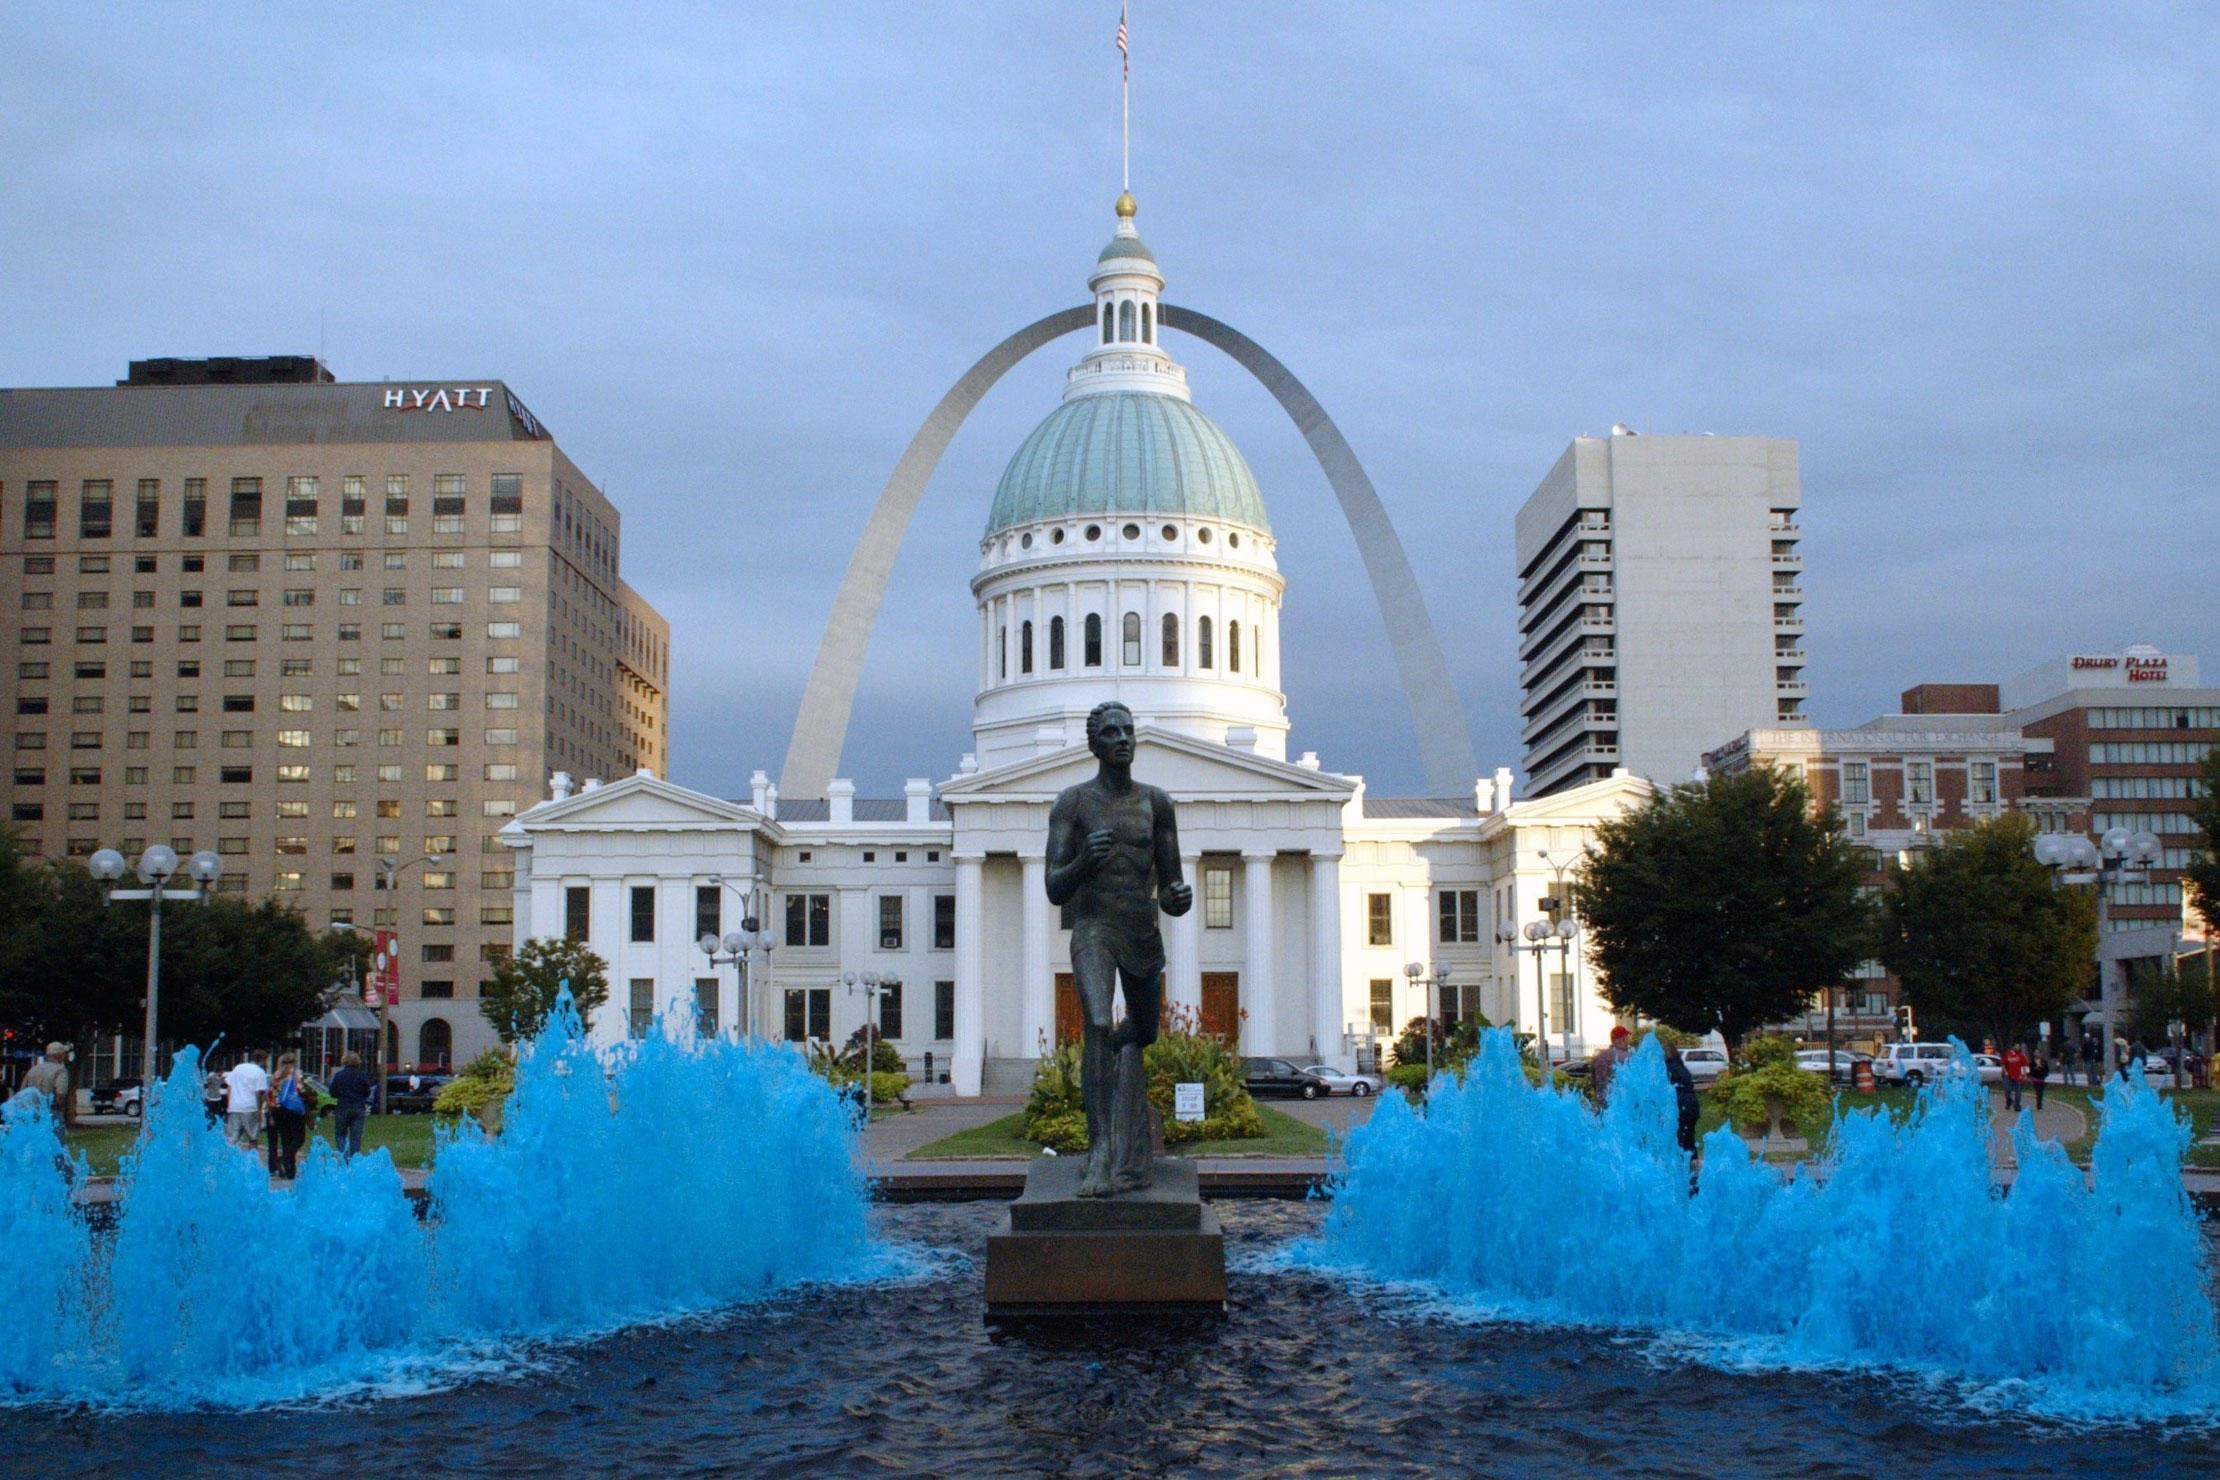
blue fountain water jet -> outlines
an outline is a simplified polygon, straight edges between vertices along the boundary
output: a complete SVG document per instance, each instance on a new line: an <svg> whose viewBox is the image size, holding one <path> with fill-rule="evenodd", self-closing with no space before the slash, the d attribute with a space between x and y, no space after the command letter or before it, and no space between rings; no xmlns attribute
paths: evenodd
<svg viewBox="0 0 2220 1480"><path fill-rule="evenodd" d="M1867 1366L1960 1381L1960 1394L2073 1417L2220 1419L2220 1367L2207 1250L2179 1177L2189 1128L2169 1104L2138 1083L2106 1086L2090 1180L2022 1116L2014 1137L2020 1170L2007 1196L1991 1168L1988 1097L1968 1063L1926 1090L1901 1123L1878 1111L1843 1115L1823 1162L1784 1178L1725 1126L1706 1138L1698 1183L1676 1141L1674 1097L1654 1040L1621 1069L1601 1115L1574 1093L1530 1085L1509 1033L1490 1032L1462 1083L1437 1078L1425 1115L1393 1096L1348 1137L1346 1163L1319 1239L1296 1252L1305 1262L1434 1288L1470 1310L1516 1318L1640 1328L1696 1341L1701 1354L1726 1364Z"/></svg>
<svg viewBox="0 0 2220 1480"><path fill-rule="evenodd" d="M566 1337L762 1297L804 1282L876 1277L891 1266L868 1236L865 1188L852 1163L853 1122L836 1094L786 1045L693 1036L681 1011L640 1042L600 1054L587 1045L566 1000L547 1032L523 1050L502 1134L488 1137L474 1123L442 1139L431 1181L432 1218L419 1221L384 1150L345 1161L318 1142L293 1185L271 1184L258 1157L228 1145L201 1105L199 1055L188 1049L150 1096L138 1148L124 1163L114 1234L94 1236L69 1195L83 1168L66 1163L51 1112L33 1096L0 1107L0 1251L0 1398L167 1407L245 1406L434 1381L526 1338Z"/></svg>

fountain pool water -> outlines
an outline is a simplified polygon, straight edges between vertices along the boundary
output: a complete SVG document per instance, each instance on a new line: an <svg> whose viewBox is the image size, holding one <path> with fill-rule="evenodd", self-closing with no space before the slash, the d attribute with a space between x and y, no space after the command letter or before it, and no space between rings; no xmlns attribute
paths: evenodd
<svg viewBox="0 0 2220 1480"><path fill-rule="evenodd" d="M2022 1116L2014 1137L2019 1171L2007 1195L1991 1171L1988 1097L1970 1067L1927 1088L1900 1124L1881 1111L1845 1114L1823 1162L1786 1179L1725 1126L1706 1138L1698 1183L1676 1141L1674 1097L1653 1039L1618 1073L1609 1105L1598 1115L1576 1094L1529 1084L1509 1033L1490 1032L1462 1083L1437 1078L1424 1115L1393 1096L1347 1138L1346 1161L1320 1234L1294 1255L1309 1266L1428 1288L1469 1313L1654 1332L1720 1365L1871 1367L1945 1381L1963 1396L2064 1417L2220 1421L2220 1371L2207 1249L2179 1178L2188 1127L2160 1097L2139 1085L2109 1085L2088 1180Z"/></svg>
<svg viewBox="0 0 2220 1480"><path fill-rule="evenodd" d="M0 1118L0 1330L0 1398L163 1407L249 1406L359 1390L421 1387L508 1357L523 1343L717 1308L811 1282L873 1277L890 1259L868 1236L865 1189L851 1162L851 1115L830 1087L787 1046L696 1037L667 1025L609 1056L590 1050L568 1008L521 1056L502 1134L489 1138L472 1123L441 1143L429 1184L432 1218L418 1220L390 1157L381 1150L344 1162L319 1142L293 1185L271 1185L258 1158L229 1146L201 1108L199 1054L187 1050L150 1100L138 1146L123 1167L114 1235L94 1235L68 1197L72 1174L44 1105L19 1095Z"/></svg>

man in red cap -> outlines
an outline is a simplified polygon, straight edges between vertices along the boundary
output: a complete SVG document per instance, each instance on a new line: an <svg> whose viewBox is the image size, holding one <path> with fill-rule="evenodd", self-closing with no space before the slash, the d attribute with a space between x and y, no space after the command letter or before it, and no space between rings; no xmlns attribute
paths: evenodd
<svg viewBox="0 0 2220 1480"><path fill-rule="evenodd" d="M1619 1067L1631 1057L1629 1029L1622 1025L1615 1025L1611 1031L1609 1047L1598 1051L1590 1060L1590 1077L1598 1107L1606 1102L1612 1082Z"/></svg>

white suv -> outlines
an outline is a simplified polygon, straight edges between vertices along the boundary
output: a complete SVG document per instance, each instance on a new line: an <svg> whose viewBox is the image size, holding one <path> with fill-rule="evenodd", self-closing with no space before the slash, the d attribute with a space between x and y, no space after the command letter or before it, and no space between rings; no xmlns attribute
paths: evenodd
<svg viewBox="0 0 2220 1480"><path fill-rule="evenodd" d="M1690 1074L1692 1080L1698 1083L1708 1083L1721 1077L1730 1066L1728 1056L1723 1049L1707 1047L1690 1047L1682 1051L1682 1059Z"/></svg>
<svg viewBox="0 0 2220 1480"><path fill-rule="evenodd" d="M1872 1062L1875 1079L1885 1082L1918 1086L1950 1072L1953 1064L1953 1050L1948 1043L1899 1043L1884 1045Z"/></svg>

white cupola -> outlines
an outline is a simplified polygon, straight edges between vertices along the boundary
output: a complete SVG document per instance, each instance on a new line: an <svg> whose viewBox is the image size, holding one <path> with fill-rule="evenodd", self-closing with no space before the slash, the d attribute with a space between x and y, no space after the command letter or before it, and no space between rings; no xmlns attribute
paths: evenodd
<svg viewBox="0 0 2220 1480"><path fill-rule="evenodd" d="M994 766L1082 740L1086 712L1108 697L1127 702L1140 722L1285 759L1288 723L1279 682L1278 613L1284 588L1260 491L1240 451L1217 425L1191 404L1186 373L1161 346L1161 271L1134 226L1135 203L1129 193L1117 201L1118 226L1088 279L1097 305L1091 345L1068 376L1063 401L1022 444L1001 477L982 541L982 569L972 582L981 617L980 683L973 727L981 765Z"/></svg>

